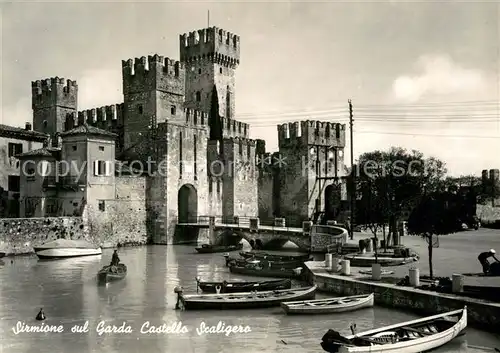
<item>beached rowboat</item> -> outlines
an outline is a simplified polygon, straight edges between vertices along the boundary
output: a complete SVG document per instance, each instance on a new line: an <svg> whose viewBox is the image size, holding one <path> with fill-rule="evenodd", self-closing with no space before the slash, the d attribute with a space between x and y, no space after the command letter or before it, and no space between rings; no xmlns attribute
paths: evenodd
<svg viewBox="0 0 500 353"><path fill-rule="evenodd" d="M418 257L416 256L411 257L407 258L399 257L384 257L378 256L378 257L360 254L350 254L342 256L344 259L350 261L350 265L354 267L370 267L374 264L377 263L384 267L399 266L418 261Z"/></svg>
<svg viewBox="0 0 500 353"><path fill-rule="evenodd" d="M243 251L239 253L241 257L246 258L264 259L270 261L308 261L310 257L310 254L292 255L270 254L265 252Z"/></svg>
<svg viewBox="0 0 500 353"><path fill-rule="evenodd" d="M280 268L292 269L303 266L304 262L303 260L279 261L275 261L266 259L256 258L238 258L226 256L226 266L233 264L239 266L244 266L249 263L260 263L262 267L267 268L275 268L282 269ZM305 261L312 261L313 259L312 257Z"/></svg>
<svg viewBox="0 0 500 353"><path fill-rule="evenodd" d="M325 351L334 353L361 352L369 352L373 353L382 352L394 352L415 353L428 351L442 346L457 337L467 326L467 307L463 309L384 327L344 337L334 330L330 330L323 336L321 346Z"/></svg>
<svg viewBox="0 0 500 353"><path fill-rule="evenodd" d="M324 314L337 313L358 310L358 309L372 307L374 304L374 295L372 294L334 298L321 299L301 301L287 302L281 303L281 307L285 312L287 314Z"/></svg>
<svg viewBox="0 0 500 353"><path fill-rule="evenodd" d="M283 279L281 280L261 281L247 282L243 281L239 282L230 282L226 281L220 282L212 282L202 281L198 282L198 286L203 292L208 293L237 293L241 292L262 291L266 291L284 289L291 289L291 280L287 279Z"/></svg>
<svg viewBox="0 0 500 353"><path fill-rule="evenodd" d="M250 263L244 266L240 266L231 264L229 266L230 272L233 273L241 274L250 276L278 278L300 278L302 271L302 267L298 267L294 269L280 268L272 268L264 267L258 262L256 263Z"/></svg>
<svg viewBox="0 0 500 353"><path fill-rule="evenodd" d="M231 293L221 294L190 294L186 295L181 292L178 293L179 304L183 309L188 310L214 309L223 310L276 307L282 302L287 301L312 299L315 297L317 286L300 288L258 292Z"/></svg>

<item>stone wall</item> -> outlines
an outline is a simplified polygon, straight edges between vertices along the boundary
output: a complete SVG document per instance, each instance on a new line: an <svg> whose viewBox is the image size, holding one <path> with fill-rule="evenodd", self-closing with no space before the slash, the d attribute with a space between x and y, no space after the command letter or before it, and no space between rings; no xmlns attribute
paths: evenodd
<svg viewBox="0 0 500 353"><path fill-rule="evenodd" d="M347 230L339 227L331 226L325 226L313 225L311 231L311 252L321 252L323 253L327 251L327 246L339 243L341 244L345 244L348 238L348 234Z"/></svg>
<svg viewBox="0 0 500 353"><path fill-rule="evenodd" d="M146 202L145 192L146 188L146 178L142 177L128 176L116 177L116 199L104 200L100 207L93 204L87 205L84 213L84 217L89 227L89 234L93 237L98 238L103 245L107 247L113 247L123 245L142 245L148 242Z"/></svg>
<svg viewBox="0 0 500 353"><path fill-rule="evenodd" d="M489 205L482 205L478 204L476 209L476 213L478 217L481 221L482 225L487 227L488 226L500 225L500 207L493 207Z"/></svg>
<svg viewBox="0 0 500 353"><path fill-rule="evenodd" d="M43 243L61 238L90 241L95 244L99 243L98 239L89 237L81 217L59 217L55 218L20 218L0 219L0 251L14 255L33 253L33 247L41 245Z"/></svg>
<svg viewBox="0 0 500 353"><path fill-rule="evenodd" d="M393 285L356 280L344 276L316 273L320 270L313 269L314 273L310 271L311 266L318 266L314 263L306 263L307 273L310 283L314 282L320 291L342 295L357 295L374 293L375 299L375 304L387 307L414 311L421 315L433 315L449 311L461 309L467 304L468 318L468 324L477 328L499 333L500 327L500 305L467 298L461 298L454 296L402 287L396 287Z"/></svg>

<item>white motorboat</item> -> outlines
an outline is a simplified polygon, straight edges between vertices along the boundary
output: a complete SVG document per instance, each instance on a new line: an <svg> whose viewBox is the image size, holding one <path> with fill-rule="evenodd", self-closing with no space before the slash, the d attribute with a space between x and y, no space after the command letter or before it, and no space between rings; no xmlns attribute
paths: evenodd
<svg viewBox="0 0 500 353"><path fill-rule="evenodd" d="M34 248L36 255L41 259L59 259L86 256L94 256L102 254L102 249L87 241L79 240L57 239L57 240L48 242Z"/></svg>

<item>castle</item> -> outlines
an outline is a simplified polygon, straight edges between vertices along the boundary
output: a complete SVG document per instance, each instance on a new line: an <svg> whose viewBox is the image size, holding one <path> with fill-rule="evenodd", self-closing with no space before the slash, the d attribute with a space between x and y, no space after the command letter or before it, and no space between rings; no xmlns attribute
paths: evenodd
<svg viewBox="0 0 500 353"><path fill-rule="evenodd" d="M32 82L33 131L28 123L21 140L29 134L39 145L8 154L18 159L19 186L15 192L19 201L18 217L77 216L87 215L102 226L121 227L124 232L136 230L155 243L177 243L175 224L195 222L200 215L217 215L229 220L235 217L285 218L289 226L300 226L317 212L325 212L332 219L341 217L347 210L347 198L344 177L345 124L311 121L292 122L278 126L279 153L266 153L265 141L249 139L249 125L235 120L235 74L240 61L240 37L217 27L211 27L180 35L180 62L157 55L122 61L123 103L78 112L78 87L77 82L56 77ZM3 126L0 132L10 130L17 129Z"/></svg>

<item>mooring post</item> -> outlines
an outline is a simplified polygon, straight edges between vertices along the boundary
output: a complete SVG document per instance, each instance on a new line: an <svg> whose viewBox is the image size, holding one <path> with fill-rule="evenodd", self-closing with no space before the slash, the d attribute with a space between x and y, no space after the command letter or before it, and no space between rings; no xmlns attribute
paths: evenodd
<svg viewBox="0 0 500 353"><path fill-rule="evenodd" d="M464 276L460 274L453 274L452 277L452 292L455 293L459 293L463 291L464 281Z"/></svg>
<svg viewBox="0 0 500 353"><path fill-rule="evenodd" d="M209 242L211 244L215 244L215 217L213 216L209 216L209 226L208 230Z"/></svg>

